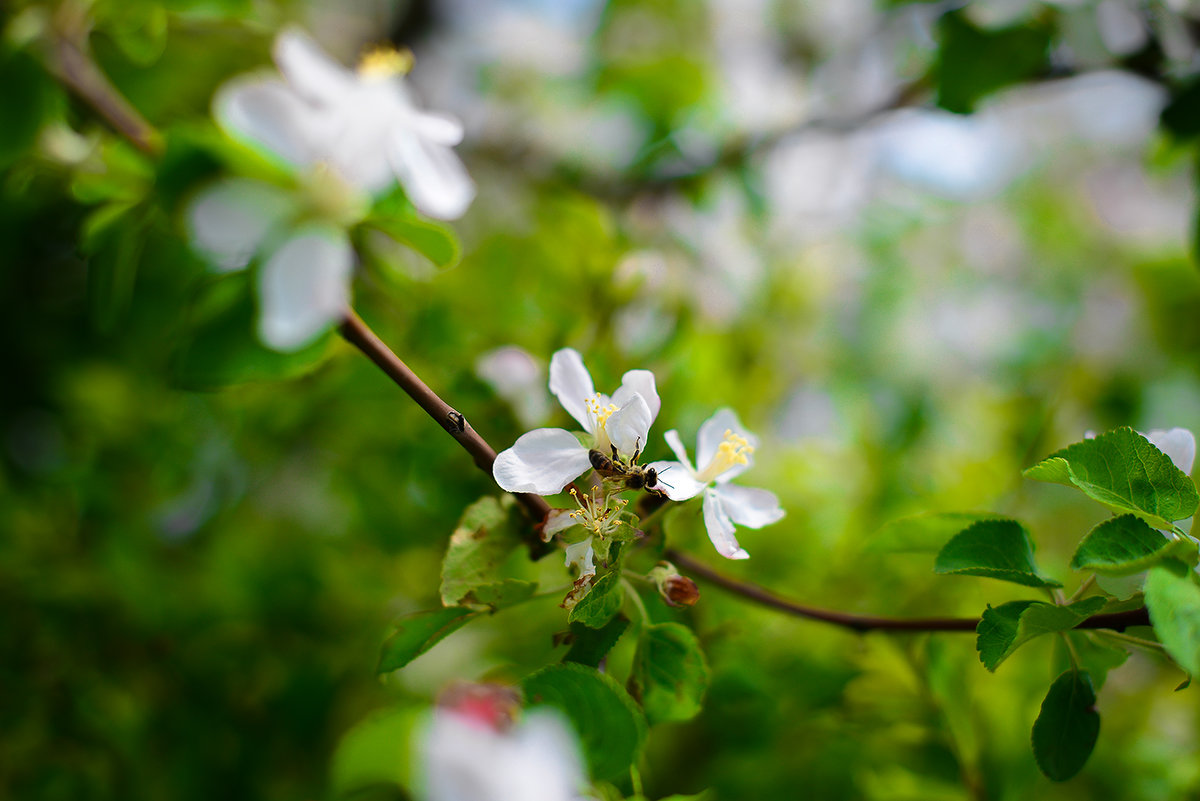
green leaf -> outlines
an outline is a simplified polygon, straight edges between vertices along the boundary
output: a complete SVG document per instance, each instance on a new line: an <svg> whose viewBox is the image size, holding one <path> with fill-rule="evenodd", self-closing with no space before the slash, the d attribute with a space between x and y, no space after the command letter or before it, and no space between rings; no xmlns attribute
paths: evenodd
<svg viewBox="0 0 1200 801"><path fill-rule="evenodd" d="M593 628L600 628L607 624L620 609L624 599L624 593L618 572L611 572L602 576L595 582L587 593L571 610L568 615L568 623L580 623Z"/></svg>
<svg viewBox="0 0 1200 801"><path fill-rule="evenodd" d="M1032 730L1032 743L1035 759L1042 772L1053 781L1067 781L1081 770L1092 752L1098 736L1100 719L1095 707L1096 698L1091 679L1086 671L1067 670L1052 683Z"/></svg>
<svg viewBox="0 0 1200 801"><path fill-rule="evenodd" d="M287 353L278 352L262 346L257 337L257 314L247 272L220 277L204 288L192 310L191 332L175 353L172 367L175 381L185 389L212 389L252 381L284 379L301 375L316 368L327 357L330 336L325 335L298 351Z"/></svg>
<svg viewBox="0 0 1200 801"><path fill-rule="evenodd" d="M383 644L377 669L378 673L390 672L403 667L425 652L442 639L483 612L463 607L450 607L419 612L406 616L400 620L395 631Z"/></svg>
<svg viewBox="0 0 1200 801"><path fill-rule="evenodd" d="M145 217L137 212L138 207L128 201L114 201L97 208L83 221L82 244L88 255L88 294L91 314L98 330L110 333L124 316L131 303L146 236Z"/></svg>
<svg viewBox="0 0 1200 801"><path fill-rule="evenodd" d="M1040 575L1033 561L1033 545L1025 528L1015 520L994 519L980 521L963 530L949 541L938 554L934 568L936 573L990 577L1032 587L1061 587L1061 583Z"/></svg>
<svg viewBox="0 0 1200 801"><path fill-rule="evenodd" d="M1032 23L1001 29L982 29L972 24L965 13L952 12L942 16L939 25L939 39L938 62L935 68L938 106L957 113L970 113L981 98L1003 87L1018 83L1036 75L1047 67L1052 33L1049 25Z"/></svg>
<svg viewBox="0 0 1200 801"><path fill-rule="evenodd" d="M1136 574L1167 558L1180 558L1196 551L1195 545L1185 540L1170 539L1151 527L1141 518L1131 513L1104 521L1089 532L1080 544L1071 562L1072 569L1087 569L1104 575L1121 576Z"/></svg>
<svg viewBox="0 0 1200 801"><path fill-rule="evenodd" d="M579 623L572 623L570 627L572 638L571 646L563 660L565 662L578 663L596 668L629 626L629 619L619 614L601 628L595 628Z"/></svg>
<svg viewBox="0 0 1200 801"><path fill-rule="evenodd" d="M652 724L670 721L686 721L701 712L703 699L709 683L709 669L695 634L685 626L675 623L663 623L645 626L641 631L630 677L630 688L634 697L640 699L648 721Z"/></svg>
<svg viewBox="0 0 1200 801"><path fill-rule="evenodd" d="M30 153L40 131L51 115L62 103L62 91L33 56L21 50L12 50L6 46L0 46L0 84L5 88L0 94L0 118L5 122L0 127L0 167L5 167L17 159Z"/></svg>
<svg viewBox="0 0 1200 801"><path fill-rule="evenodd" d="M1171 100L1161 112L1160 121L1162 127L1178 139L1183 140L1200 135L1200 80L1193 80L1173 90Z"/></svg>
<svg viewBox="0 0 1200 801"><path fill-rule="evenodd" d="M1101 610L1107 602L1103 597L1093 596L1067 606L1063 606L1037 601L1014 601L986 609L977 628L978 635L976 644L980 660L989 671L993 671L1018 648L1025 643L1041 635L1069 630Z"/></svg>
<svg viewBox="0 0 1200 801"><path fill-rule="evenodd" d="M467 508L450 540L442 566L441 599L446 606L484 606L495 609L530 597L536 590L536 583L499 576L499 569L512 552L523 545L524 520L520 515L511 496L506 495L502 500L492 497L482 498Z"/></svg>
<svg viewBox="0 0 1200 801"><path fill-rule="evenodd" d="M330 769L331 797L338 798L379 784L402 787L411 785L412 735L425 715L418 709L393 708L377 711L351 728L340 740L332 758Z"/></svg>
<svg viewBox="0 0 1200 801"><path fill-rule="evenodd" d="M978 521L997 518L996 514L961 512L941 512L915 515L894 520L883 526L867 546L869 550L886 553L937 553L951 537L973 523Z"/></svg>
<svg viewBox="0 0 1200 801"><path fill-rule="evenodd" d="M439 223L410 216L390 215L373 217L370 221L368 231L373 230L383 234L395 242L412 250L424 257L435 269L444 270L456 266L461 258L461 248L453 230ZM379 265L386 271L408 272L398 265L390 263L397 255L389 252L389 247L372 247L374 257L384 262Z"/></svg>
<svg viewBox="0 0 1200 801"><path fill-rule="evenodd" d="M156 2L127 3L123 13L115 14L105 21L104 28L124 55L137 66L145 67L154 64L162 55L167 45L168 33L168 15L166 9ZM122 9L122 4L110 4L107 9Z"/></svg>
<svg viewBox="0 0 1200 801"><path fill-rule="evenodd" d="M1131 428L1124 427L1069 446L1023 472L1027 478L1077 487L1090 497L1121 513L1136 513L1155 528L1170 529L1173 521L1185 519L1195 512L1200 501L1194 482L1173 464L1170 458Z"/></svg>
<svg viewBox="0 0 1200 801"><path fill-rule="evenodd" d="M625 774L640 754L647 732L646 720L634 701L611 677L587 666L576 664L561 664L547 667L525 678L522 683L527 705L552 707L561 711L569 720L578 735L592 778L599 780L613 779Z"/></svg>
<svg viewBox="0 0 1200 801"><path fill-rule="evenodd" d="M1096 633L1077 630L1073 630L1066 633L1080 667L1092 677L1095 688L1098 692L1103 686L1109 671L1124 664L1131 652L1125 648L1108 644ZM1069 665L1070 655L1064 647L1061 651L1061 657L1064 667Z"/></svg>
<svg viewBox="0 0 1200 801"><path fill-rule="evenodd" d="M1168 654L1190 675L1200 674L1200 591L1194 572L1181 562L1172 561L1150 569L1145 585L1145 601L1155 633Z"/></svg>

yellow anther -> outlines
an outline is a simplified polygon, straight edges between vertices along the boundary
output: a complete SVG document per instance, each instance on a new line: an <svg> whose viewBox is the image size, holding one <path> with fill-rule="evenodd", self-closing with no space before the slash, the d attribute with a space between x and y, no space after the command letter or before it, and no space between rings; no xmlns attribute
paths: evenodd
<svg viewBox="0 0 1200 801"><path fill-rule="evenodd" d="M389 78L399 75L406 75L412 68L415 60L411 51L406 48L398 50L390 46L382 45L373 48L364 54L361 58L357 69L360 76L367 78Z"/></svg>
<svg viewBox="0 0 1200 801"><path fill-rule="evenodd" d="M754 447L750 445L747 439L727 429L724 433L723 438L711 460L697 475L698 480L707 483L736 465L743 465L748 464L748 455L754 452Z"/></svg>
<svg viewBox="0 0 1200 801"><path fill-rule="evenodd" d="M601 396L598 394L585 401L585 406L590 415L595 418L598 427L602 428L609 417L618 410L617 405L610 403L601 407L600 400Z"/></svg>
<svg viewBox="0 0 1200 801"><path fill-rule="evenodd" d="M580 497L578 493L573 486L569 491L580 508L568 513L570 517L602 538L612 533L615 528L619 523L619 514L622 508L626 505L627 501L614 499L610 496L601 496L599 489L593 488L589 502Z"/></svg>

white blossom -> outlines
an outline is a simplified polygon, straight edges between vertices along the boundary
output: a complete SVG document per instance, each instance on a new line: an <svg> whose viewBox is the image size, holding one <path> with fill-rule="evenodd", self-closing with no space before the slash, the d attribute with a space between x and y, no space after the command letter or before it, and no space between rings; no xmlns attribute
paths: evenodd
<svg viewBox="0 0 1200 801"><path fill-rule="evenodd" d="M267 346L283 352L301 349L344 316L350 302L350 282L354 260L353 250L345 231L331 223L311 222L297 225L292 221L300 207L290 194L267 184L247 179L226 179L201 192L187 208L186 221L193 247L221 273L244 269L255 257L264 260L257 274L260 312L258 325L260 338Z"/></svg>
<svg viewBox="0 0 1200 801"><path fill-rule="evenodd" d="M527 711L519 723L509 727L493 724L479 717L439 707L435 712L424 738L420 756L423 789L422 798L431 801L577 801L586 782L575 736L559 713L546 709Z"/></svg>
<svg viewBox="0 0 1200 801"><path fill-rule="evenodd" d="M750 555L741 548L734 534L735 524L757 529L781 519L785 513L775 495L768 490L735 486L728 483L751 466L753 453L757 446L757 437L744 429L734 412L726 408L718 411L700 426L696 454L698 467L692 466L677 430L670 430L663 436L679 461L659 461L647 465L658 471L658 485L672 501L684 501L703 492L703 515L709 537L720 554L731 559L745 559Z"/></svg>
<svg viewBox="0 0 1200 801"><path fill-rule="evenodd" d="M306 34L292 28L279 33L272 52L282 76L245 76L231 81L218 92L214 102L214 115L231 134L262 145L290 164L303 167L326 165L348 183L371 194L385 190L398 180L417 209L431 217L450 220L462 216L474 197L475 187L452 148L464 138L461 124L450 116L418 110L402 75L404 59L392 50L367 55L357 72L349 70L330 58Z"/></svg>
<svg viewBox="0 0 1200 801"><path fill-rule="evenodd" d="M611 397L597 391L578 351L568 348L557 351L551 359L549 388L569 414L579 422L587 434L586 444L569 431L549 428L536 429L521 436L512 447L500 453L494 464L493 473L498 485L508 492L524 492L548 495L560 492L564 487L591 467L589 451L595 449L609 456L614 449L624 459L630 459L646 444L649 430L661 406L652 372L645 370L631 370L624 374L621 385Z"/></svg>

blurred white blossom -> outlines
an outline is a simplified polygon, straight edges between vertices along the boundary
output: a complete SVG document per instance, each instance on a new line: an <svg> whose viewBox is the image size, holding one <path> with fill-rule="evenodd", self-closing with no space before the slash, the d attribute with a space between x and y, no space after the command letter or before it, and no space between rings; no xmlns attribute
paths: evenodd
<svg viewBox="0 0 1200 801"><path fill-rule="evenodd" d="M354 252L344 229L330 223L316 222L294 223L300 205L289 193L270 185L248 179L230 178L204 190L188 205L186 222L192 245L220 273L243 269L256 257L264 260L257 274L260 313L258 326L260 339L273 350L292 351L302 348L343 317L350 301L350 282L354 260Z"/></svg>
<svg viewBox="0 0 1200 801"><path fill-rule="evenodd" d="M415 206L427 216L452 220L464 214L474 195L474 186L452 147L463 139L461 123L449 116L418 110L404 81L405 59L393 50L367 54L356 73L330 59L306 34L291 28L278 35L272 52L284 79L273 76L245 76L231 81L220 90L214 102L216 118L233 134L264 146L287 162L304 168L324 164L353 186L371 193L385 190L398 180Z"/></svg>
<svg viewBox="0 0 1200 801"><path fill-rule="evenodd" d="M511 406L519 421L526 426L532 426L544 420L550 411L550 404L543 385L543 368L528 352L516 346L506 345L487 352L476 360L475 371L478 376L492 387L496 394Z"/></svg>
<svg viewBox="0 0 1200 801"><path fill-rule="evenodd" d="M574 801L581 798L581 790L586 784L575 735L559 713L544 708L527 711L519 723L510 726L505 720L477 712L477 703L469 707L437 709L425 733L420 755L424 801Z"/></svg>

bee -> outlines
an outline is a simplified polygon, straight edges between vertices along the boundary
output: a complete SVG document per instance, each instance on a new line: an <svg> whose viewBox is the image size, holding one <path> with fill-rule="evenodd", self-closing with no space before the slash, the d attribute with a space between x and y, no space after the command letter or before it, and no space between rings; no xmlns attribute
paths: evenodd
<svg viewBox="0 0 1200 801"><path fill-rule="evenodd" d="M660 480L658 472L655 468L641 466L636 463L641 450L636 451L628 465L621 461L614 445L611 458L600 451L593 449L589 451L589 458L592 466L596 473L605 479L619 481L626 490L645 490L653 494L665 497L665 493L657 487L665 484Z"/></svg>

